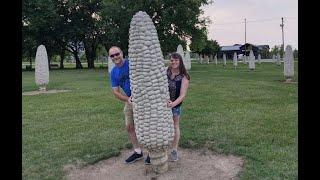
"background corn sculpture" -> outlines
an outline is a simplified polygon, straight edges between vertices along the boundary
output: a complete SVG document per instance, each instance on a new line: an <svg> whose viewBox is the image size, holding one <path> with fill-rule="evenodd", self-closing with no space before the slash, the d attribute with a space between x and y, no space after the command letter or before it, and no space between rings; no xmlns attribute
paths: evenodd
<svg viewBox="0 0 320 180"><path fill-rule="evenodd" d="M287 45L286 47L284 59L284 75L286 82L291 82L294 76L294 59L292 49L290 45Z"/></svg>
<svg viewBox="0 0 320 180"><path fill-rule="evenodd" d="M223 66L226 67L226 54L223 54Z"/></svg>
<svg viewBox="0 0 320 180"><path fill-rule="evenodd" d="M140 144L149 151L152 168L155 173L163 173L168 170L168 166L167 162L168 158L167 153L167 149L173 140L174 132L172 113L171 109L167 107L167 102L170 98L168 88L168 82L164 60L160 46L156 29L150 17L144 12L138 11L133 17L130 24L129 37L129 48L128 50L130 62L130 82L132 94L134 122L137 138Z"/></svg>
<svg viewBox="0 0 320 180"><path fill-rule="evenodd" d="M40 91L47 91L46 86L49 82L49 73L48 58L46 49L44 45L39 45L36 52L35 67L35 81L38 86Z"/></svg>
<svg viewBox="0 0 320 180"><path fill-rule="evenodd" d="M233 65L235 70L236 68L238 63L236 62L238 62L237 59L237 54L238 53L234 52L233 59Z"/></svg>
<svg viewBox="0 0 320 180"><path fill-rule="evenodd" d="M255 70L255 58L254 54L252 50L250 50L249 59L249 69L251 70Z"/></svg>

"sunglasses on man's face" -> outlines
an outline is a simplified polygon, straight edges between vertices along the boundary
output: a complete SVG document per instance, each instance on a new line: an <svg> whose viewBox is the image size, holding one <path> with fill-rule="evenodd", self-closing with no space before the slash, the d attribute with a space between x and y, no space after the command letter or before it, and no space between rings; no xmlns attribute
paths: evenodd
<svg viewBox="0 0 320 180"><path fill-rule="evenodd" d="M119 51L118 53L116 53L109 56L112 58L113 58L120 55Z"/></svg>

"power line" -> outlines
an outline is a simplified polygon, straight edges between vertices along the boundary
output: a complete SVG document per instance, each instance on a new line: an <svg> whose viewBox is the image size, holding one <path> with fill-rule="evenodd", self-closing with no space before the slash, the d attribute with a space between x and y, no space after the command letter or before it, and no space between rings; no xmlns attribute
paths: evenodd
<svg viewBox="0 0 320 180"><path fill-rule="evenodd" d="M251 20L246 22L262 22L271 21L280 20L277 18L278 19L275 18L271 18L273 19L269 19L255 20Z"/></svg>
<svg viewBox="0 0 320 180"><path fill-rule="evenodd" d="M245 22L233 22L217 23L213 23L213 25L227 25L238 24L249 23L262 22L273 21L277 21L280 19L278 18L269 18L271 19L266 19L252 20L248 20ZM285 19L296 19L296 17L282 17Z"/></svg>
<svg viewBox="0 0 320 180"><path fill-rule="evenodd" d="M226 23L219 23L217 24L213 23L213 25L221 25L234 24L242 24L244 22L228 22Z"/></svg>

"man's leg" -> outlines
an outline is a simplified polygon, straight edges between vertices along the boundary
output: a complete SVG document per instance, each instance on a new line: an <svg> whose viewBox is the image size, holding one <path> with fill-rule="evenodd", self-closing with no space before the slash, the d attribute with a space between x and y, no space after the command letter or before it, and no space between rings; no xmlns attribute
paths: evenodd
<svg viewBox="0 0 320 180"><path fill-rule="evenodd" d="M128 105L127 102L124 108L124 110L126 125L126 129L128 133L130 141L132 144L134 149L134 153L127 159L126 158L125 163L132 163L140 159L142 159L143 155L143 154L139 146L139 144L136 135L134 126L133 115L133 110L131 105Z"/></svg>

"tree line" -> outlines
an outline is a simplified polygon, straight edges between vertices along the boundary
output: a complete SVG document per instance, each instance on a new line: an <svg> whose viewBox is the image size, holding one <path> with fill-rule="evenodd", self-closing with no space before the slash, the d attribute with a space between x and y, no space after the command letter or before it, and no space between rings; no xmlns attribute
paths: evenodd
<svg viewBox="0 0 320 180"><path fill-rule="evenodd" d="M202 54L212 54L219 51L219 45L217 41L209 40L207 34L207 25L212 22L206 17L200 17L203 13L200 7L204 5L212 4L212 1L204 0L22 0L22 57L31 61L35 57L36 49L41 43L46 47L49 61L49 65L54 54L60 56L60 68L64 68L63 63L67 52L71 53L74 57L76 64L76 68L83 68L79 58L79 52L84 50L89 70L94 67L94 62L97 57L97 51L99 47L103 47L107 50L114 45L119 46L127 55L128 49L129 29L131 19L136 12L141 11L145 11L151 18L157 30L161 48L164 55L176 51L177 46L180 44L186 49L187 41L191 42L190 47L190 51Z"/></svg>
<svg viewBox="0 0 320 180"><path fill-rule="evenodd" d="M282 51L286 48L283 48L283 45L274 45L271 50L270 53L276 55L279 53L282 58L284 55L284 51ZM295 49L294 48L293 53L294 58L298 58L298 51L299 50Z"/></svg>

